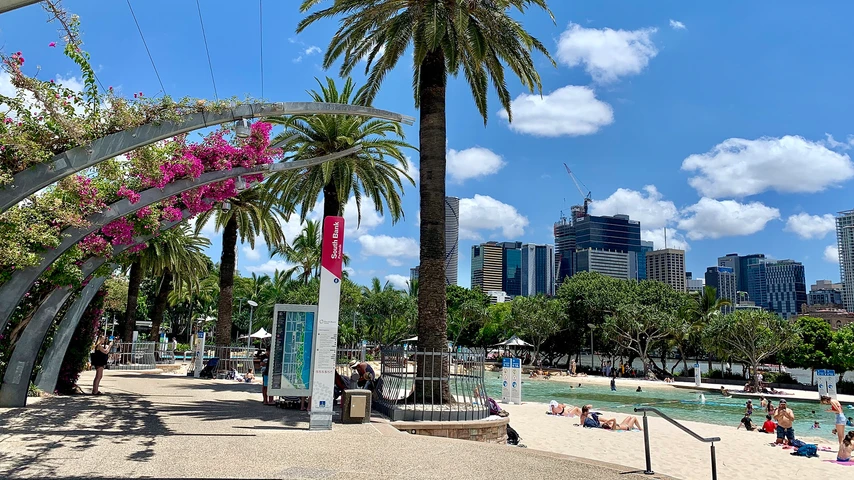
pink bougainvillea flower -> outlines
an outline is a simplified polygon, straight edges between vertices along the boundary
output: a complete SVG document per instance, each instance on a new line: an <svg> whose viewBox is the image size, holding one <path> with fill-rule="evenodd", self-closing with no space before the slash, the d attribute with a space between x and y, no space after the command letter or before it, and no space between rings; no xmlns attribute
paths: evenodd
<svg viewBox="0 0 854 480"><path fill-rule="evenodd" d="M122 185L124 186L120 187L117 193L118 196L126 198L133 204L137 203L140 199L140 195L136 192L126 186Z"/></svg>
<svg viewBox="0 0 854 480"><path fill-rule="evenodd" d="M54 47L56 46L56 42L50 42L48 46L50 47Z"/></svg>

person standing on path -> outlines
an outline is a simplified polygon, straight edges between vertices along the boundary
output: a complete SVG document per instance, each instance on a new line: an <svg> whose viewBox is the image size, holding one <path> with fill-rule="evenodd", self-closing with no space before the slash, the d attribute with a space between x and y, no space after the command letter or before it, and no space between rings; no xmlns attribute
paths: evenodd
<svg viewBox="0 0 854 480"><path fill-rule="evenodd" d="M616 391L615 377L611 377L610 383L610 387L611 391Z"/></svg>
<svg viewBox="0 0 854 480"><path fill-rule="evenodd" d="M774 417L777 422L776 435L777 433L776 444L783 444L785 438L791 444L794 440L794 434L793 423L795 419L795 416L792 410L788 408L786 399L780 399L778 406L775 410Z"/></svg>
<svg viewBox="0 0 854 480"><path fill-rule="evenodd" d="M104 394L99 390L100 383L102 379L104 369L108 362L108 355L112 347L112 339L108 340L105 336L99 336L95 344L94 349L90 356L90 361L92 366L96 371L92 391L92 395L100 395Z"/></svg>
<svg viewBox="0 0 854 480"><path fill-rule="evenodd" d="M839 443L841 444L845 438L845 429L847 420L844 413L841 403L837 400L823 394L820 399L820 403L824 405L830 405L831 409L827 411L834 413L835 417L834 422L835 423L834 432L837 434Z"/></svg>

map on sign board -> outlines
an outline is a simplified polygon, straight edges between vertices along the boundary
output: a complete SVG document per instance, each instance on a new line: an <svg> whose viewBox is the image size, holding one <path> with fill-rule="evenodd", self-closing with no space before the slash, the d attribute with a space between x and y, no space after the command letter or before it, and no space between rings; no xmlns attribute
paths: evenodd
<svg viewBox="0 0 854 480"><path fill-rule="evenodd" d="M313 350L316 339L316 306L296 305L276 305L274 311L269 379L269 396L309 396L311 392L311 379L313 364Z"/></svg>

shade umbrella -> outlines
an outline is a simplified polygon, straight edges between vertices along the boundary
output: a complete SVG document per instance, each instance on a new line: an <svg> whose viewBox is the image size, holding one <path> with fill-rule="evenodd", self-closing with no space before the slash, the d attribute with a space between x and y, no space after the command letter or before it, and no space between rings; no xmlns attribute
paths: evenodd
<svg viewBox="0 0 854 480"><path fill-rule="evenodd" d="M250 338L258 338L260 339L273 337L270 333L268 333L263 327L254 333L250 335Z"/></svg>
<svg viewBox="0 0 854 480"><path fill-rule="evenodd" d="M401 341L408 343L413 343L418 341L418 336L415 336Z"/></svg>
<svg viewBox="0 0 854 480"><path fill-rule="evenodd" d="M514 335L506 340L497 344L492 345L495 346L504 347L505 353L508 347L513 347L517 349L521 347L533 347L533 345L521 339L518 336Z"/></svg>

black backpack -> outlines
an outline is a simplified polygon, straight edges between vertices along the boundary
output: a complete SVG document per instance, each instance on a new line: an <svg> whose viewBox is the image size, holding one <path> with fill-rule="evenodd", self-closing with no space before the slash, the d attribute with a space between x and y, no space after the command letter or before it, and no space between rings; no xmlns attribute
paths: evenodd
<svg viewBox="0 0 854 480"><path fill-rule="evenodd" d="M507 430L507 445L519 445L520 438L516 430L514 429L508 424L506 428Z"/></svg>

